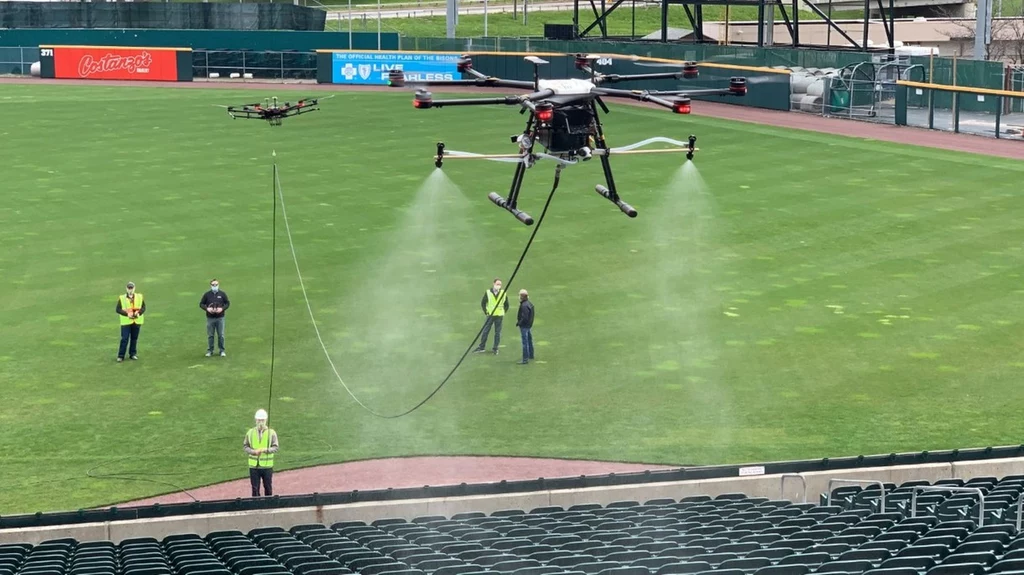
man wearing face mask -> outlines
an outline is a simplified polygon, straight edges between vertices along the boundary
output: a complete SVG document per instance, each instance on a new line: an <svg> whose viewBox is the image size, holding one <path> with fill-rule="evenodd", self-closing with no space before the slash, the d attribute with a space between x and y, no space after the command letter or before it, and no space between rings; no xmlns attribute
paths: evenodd
<svg viewBox="0 0 1024 575"><path fill-rule="evenodd" d="M255 427L249 429L245 437L243 447L245 452L248 456L252 497L260 497L260 482L262 481L264 495L269 496L273 495L272 483L274 460L274 455L279 449L278 438L276 432L267 426L268 413L260 408L255 415Z"/></svg>
<svg viewBox="0 0 1024 575"><path fill-rule="evenodd" d="M116 362L123 362L127 350L131 360L137 360L137 342L144 319L143 315L147 309L142 293L135 293L135 285L132 281L126 284L126 293L119 296L115 310L120 316L121 338Z"/></svg>
<svg viewBox="0 0 1024 575"><path fill-rule="evenodd" d="M481 301L481 306L486 318L479 347L475 349L475 353L482 353L486 351L486 343L492 324L495 331L493 346L493 354L497 355L500 342L503 318L509 307L505 292L502 288L502 282L499 278L495 278L491 289L486 291Z"/></svg>
<svg viewBox="0 0 1024 575"><path fill-rule="evenodd" d="M219 290L219 281L215 278L210 283L211 289L202 296L199 307L206 312L206 320L208 339L208 348L205 357L210 357L214 350L214 335L217 334L220 353L222 357L226 356L224 331L225 311L231 306L227 293Z"/></svg>

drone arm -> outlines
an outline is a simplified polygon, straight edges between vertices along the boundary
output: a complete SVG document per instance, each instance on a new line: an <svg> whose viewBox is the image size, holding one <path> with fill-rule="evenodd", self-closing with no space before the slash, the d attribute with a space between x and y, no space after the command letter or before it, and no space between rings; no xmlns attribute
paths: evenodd
<svg viewBox="0 0 1024 575"><path fill-rule="evenodd" d="M721 89L701 89L691 90L669 91L651 91L651 95L674 95L696 97L714 95L728 95L735 94L735 92L727 88L723 88Z"/></svg>
<svg viewBox="0 0 1024 575"><path fill-rule="evenodd" d="M671 101L660 98L656 96L647 96L646 100L671 110L675 111L675 103Z"/></svg>
<svg viewBox="0 0 1024 575"><path fill-rule="evenodd" d="M615 83L627 81L649 80L666 79L674 79L682 77L682 72L669 72L665 73L638 74L630 75L621 75L617 74L607 75L601 75L596 78L597 83Z"/></svg>
<svg viewBox="0 0 1024 575"><path fill-rule="evenodd" d="M518 89L533 89L535 85L531 82L501 79L485 77L483 78L460 80L441 80L424 82L423 85L434 86L468 86L491 87L498 87Z"/></svg>
<svg viewBox="0 0 1024 575"><path fill-rule="evenodd" d="M554 93L550 88L537 92L520 96L507 96L492 98L479 98L457 99L434 100L429 92L418 92L414 103L418 103L416 107L421 108L452 106L491 105L498 105L521 106L533 109L533 101L549 97Z"/></svg>
<svg viewBox="0 0 1024 575"><path fill-rule="evenodd" d="M510 96L495 98L475 98L461 99L433 100L430 107L461 106L484 105L516 105L521 103L516 97Z"/></svg>
<svg viewBox="0 0 1024 575"><path fill-rule="evenodd" d="M717 95L727 95L744 96L747 92L747 83L745 78L741 77L733 77L729 79L729 87L725 88L714 88L679 90L652 90L636 91L618 90L607 88L600 88L599 91L611 95L623 95L620 93L627 92L645 94L652 96L672 96L695 97Z"/></svg>
<svg viewBox="0 0 1024 575"><path fill-rule="evenodd" d="M388 86L393 87L404 87L408 84L418 87L439 86L467 86L490 87L500 87L518 89L533 89L535 85L531 82L510 80L486 76L470 68L462 71L475 77L470 79L448 80L438 80L407 82L403 70L392 70L388 77Z"/></svg>
<svg viewBox="0 0 1024 575"><path fill-rule="evenodd" d="M635 91L606 88L601 88L595 91L604 96L613 97L619 97L632 99L644 102L651 102L662 106L671 109L673 108L673 102L661 98L649 91ZM669 94L662 93L664 96ZM681 91L679 94L682 95Z"/></svg>
<svg viewBox="0 0 1024 575"><path fill-rule="evenodd" d="M521 89L527 89L534 88L533 82L525 81L507 80L499 78L487 76L472 68L464 69L465 73L472 75L475 79L463 80L461 82L468 82L477 85L501 87L509 87Z"/></svg>

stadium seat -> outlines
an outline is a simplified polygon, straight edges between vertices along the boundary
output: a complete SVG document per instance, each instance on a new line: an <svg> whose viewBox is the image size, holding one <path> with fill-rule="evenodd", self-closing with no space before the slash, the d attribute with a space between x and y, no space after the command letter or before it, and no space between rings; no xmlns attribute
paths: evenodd
<svg viewBox="0 0 1024 575"><path fill-rule="evenodd" d="M878 568L866 572L864 575L919 575L918 572L910 568Z"/></svg>
<svg viewBox="0 0 1024 575"><path fill-rule="evenodd" d="M794 553L780 559L776 564L779 565L804 565L813 569L827 562L832 558L829 554L821 552L809 552L807 553Z"/></svg>
<svg viewBox="0 0 1024 575"><path fill-rule="evenodd" d="M772 565L772 561L766 558L751 558L747 557L729 560L722 563L718 568L722 570L730 570L737 569L747 573L751 573L763 567Z"/></svg>
<svg viewBox="0 0 1024 575"><path fill-rule="evenodd" d="M664 565L655 572L655 575L690 575L711 570L711 566L705 562L682 562Z"/></svg>
<svg viewBox="0 0 1024 575"><path fill-rule="evenodd" d="M810 566L799 564L793 564L791 565L776 565L759 568L755 571L753 575L805 575L811 571Z"/></svg>
<svg viewBox="0 0 1024 575"><path fill-rule="evenodd" d="M949 564L951 565L941 564L930 569L925 573L928 575L980 575L986 571L984 565L973 563Z"/></svg>
<svg viewBox="0 0 1024 575"><path fill-rule="evenodd" d="M843 573L859 575L875 567L872 562L867 560L852 560L850 561L837 561L828 563L820 566L815 573Z"/></svg>
<svg viewBox="0 0 1024 575"><path fill-rule="evenodd" d="M428 514L414 519L384 518L375 520L258 528L245 533L231 530L169 536L160 541L142 536L117 543L55 540L35 545L0 545L0 575L350 575L680 575L803 575L812 574L881 575L1024 575L1024 535L1017 533L1009 510L1024 491L1024 476L1009 481L984 478L966 482L986 491L985 527L977 527L977 497L920 492L916 517L908 517L912 483L886 484L886 513L879 513L878 487L837 489L831 507L731 494L673 499L624 500L605 505L594 503L486 513L471 510L449 517Z"/></svg>

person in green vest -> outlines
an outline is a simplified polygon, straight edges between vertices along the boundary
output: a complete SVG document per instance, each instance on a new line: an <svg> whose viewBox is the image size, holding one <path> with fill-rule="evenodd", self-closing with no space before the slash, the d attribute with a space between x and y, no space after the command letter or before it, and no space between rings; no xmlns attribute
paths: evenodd
<svg viewBox="0 0 1024 575"><path fill-rule="evenodd" d="M486 291L481 301L481 306L486 317L481 339L479 345L475 350L476 354L485 352L487 339L492 326L495 332L493 344L493 354L497 355L500 342L503 318L509 307L505 292L502 288L502 282L499 278L495 278L491 289Z"/></svg>
<svg viewBox="0 0 1024 575"><path fill-rule="evenodd" d="M135 284L129 280L126 286L126 293L119 296L115 311L120 317L121 336L117 358L117 362L123 362L126 352L128 353L131 360L137 360L137 343L141 327L144 322L144 314L146 310L146 306L143 295L135 292Z"/></svg>
<svg viewBox="0 0 1024 575"><path fill-rule="evenodd" d="M267 426L268 415L265 410L261 409L255 413L255 427L249 429L245 436L243 447L248 459L252 492L252 497L260 497L260 482L262 481L264 495L269 496L273 495L272 483L274 460L274 455L279 449L278 439L276 431Z"/></svg>

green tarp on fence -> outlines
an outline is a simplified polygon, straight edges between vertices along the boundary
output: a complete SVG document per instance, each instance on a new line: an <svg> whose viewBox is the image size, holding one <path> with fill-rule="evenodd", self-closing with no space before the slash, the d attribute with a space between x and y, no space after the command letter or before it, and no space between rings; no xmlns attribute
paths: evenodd
<svg viewBox="0 0 1024 575"><path fill-rule="evenodd" d="M925 71L926 83L995 89L1004 89L1004 67L1001 62L981 61L956 59L956 75L955 82L953 76L954 60L949 58L912 57L912 63L920 66ZM980 102L975 98L960 98L961 111L990 111L992 105L987 102ZM934 91L934 106L938 109L953 109L952 92L942 91ZM927 95L918 95L912 89L908 96L908 104L912 107L927 107Z"/></svg>

